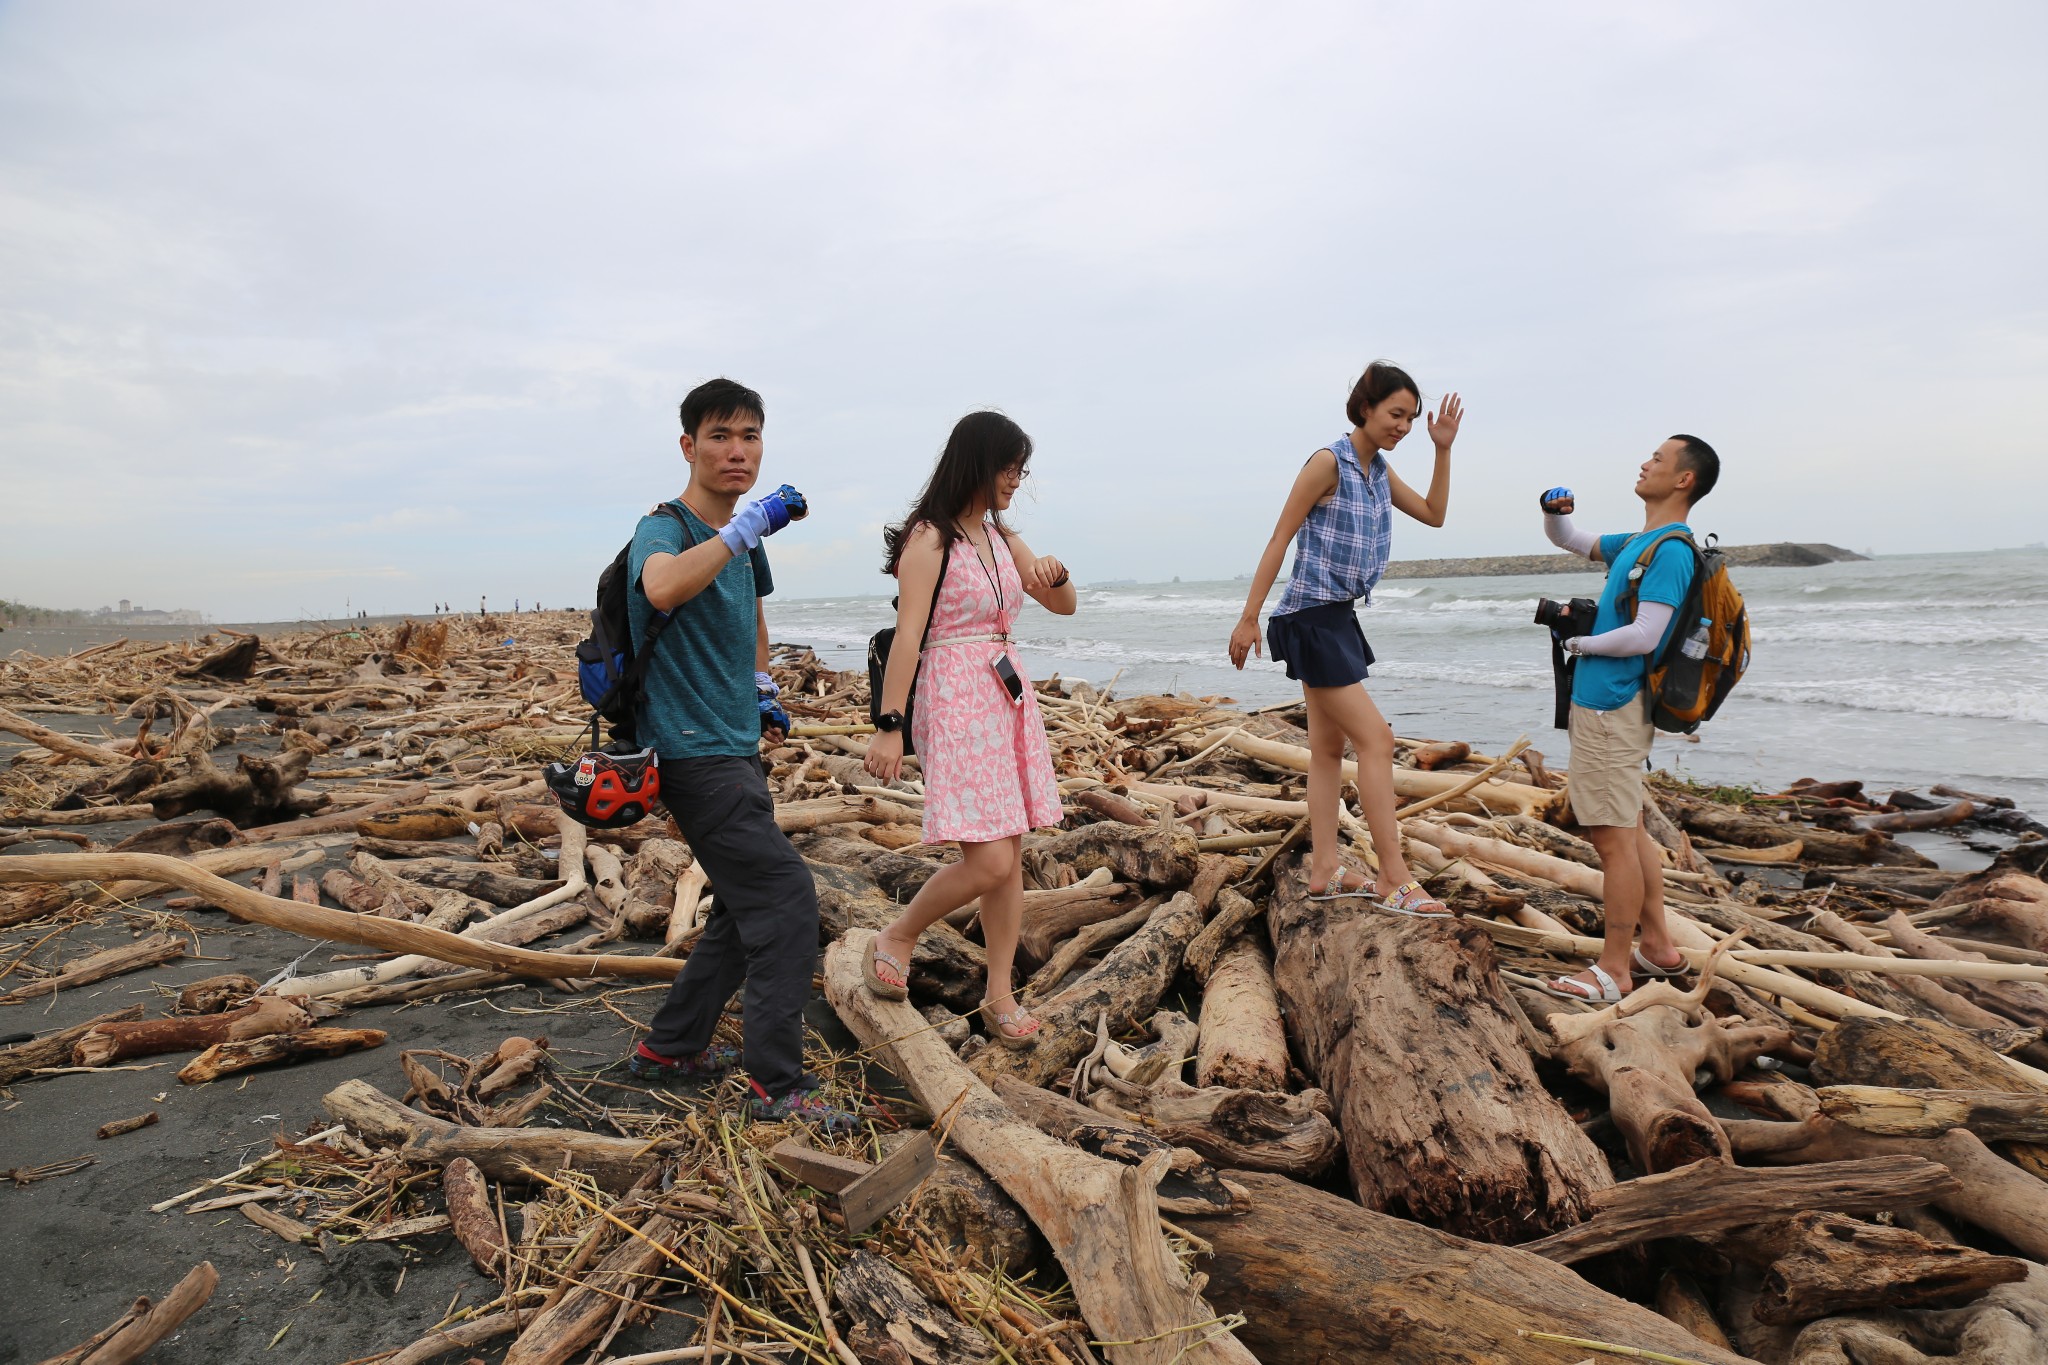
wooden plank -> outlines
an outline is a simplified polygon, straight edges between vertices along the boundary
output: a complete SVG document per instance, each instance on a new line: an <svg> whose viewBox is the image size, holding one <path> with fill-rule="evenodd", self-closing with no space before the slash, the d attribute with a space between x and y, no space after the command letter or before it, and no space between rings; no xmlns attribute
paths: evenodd
<svg viewBox="0 0 2048 1365"><path fill-rule="evenodd" d="M838 1194L878 1168L869 1163L815 1150L794 1139L788 1139L776 1145L769 1153L770 1159L791 1177L827 1194Z"/></svg>
<svg viewBox="0 0 2048 1365"><path fill-rule="evenodd" d="M849 1235L858 1234L907 1197L936 1169L936 1150L928 1132L919 1131L903 1146L839 1193L838 1202Z"/></svg>

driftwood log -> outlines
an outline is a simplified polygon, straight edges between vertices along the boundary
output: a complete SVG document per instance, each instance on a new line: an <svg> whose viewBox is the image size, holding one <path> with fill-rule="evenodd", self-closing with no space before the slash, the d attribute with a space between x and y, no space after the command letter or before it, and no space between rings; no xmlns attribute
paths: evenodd
<svg viewBox="0 0 2048 1365"><path fill-rule="evenodd" d="M502 1278L506 1267L506 1245L482 1174L475 1162L466 1157L456 1157L442 1169L442 1186L452 1230L478 1270L489 1277Z"/></svg>
<svg viewBox="0 0 2048 1365"><path fill-rule="evenodd" d="M380 1046L387 1038L385 1031L365 1028L308 1027L288 1032L277 1032L213 1044L178 1071L178 1079L185 1084L202 1084L229 1075L261 1067L342 1055L352 1051Z"/></svg>
<svg viewBox="0 0 2048 1365"><path fill-rule="evenodd" d="M156 934L142 940L95 952L68 964L58 972L0 995L0 1005L14 1004L105 980L115 976L157 965L185 956L188 950L188 940L169 934Z"/></svg>
<svg viewBox="0 0 2048 1365"><path fill-rule="evenodd" d="M1119 882L1162 888L1184 887L1194 880L1197 869L1198 850L1195 838L1182 829L1162 830L1155 826L1142 829L1115 823L1101 823L1064 831L1047 839L1040 852L1084 875L1106 867Z"/></svg>
<svg viewBox="0 0 2048 1365"><path fill-rule="evenodd" d="M1736 1230L1714 1239L1716 1247L1767 1269L1753 1313L1764 1323L1787 1324L1871 1308L1957 1307L1998 1285L2025 1280L2029 1262L1951 1244L1933 1242L1905 1228L1869 1224L1837 1213L1808 1211L1785 1221Z"/></svg>
<svg viewBox="0 0 2048 1365"><path fill-rule="evenodd" d="M857 1333L863 1328L898 1347L907 1359L926 1365L978 1365L995 1357L995 1350L984 1334L945 1309L934 1305L908 1276L874 1254L861 1249L848 1259L834 1280L833 1299L852 1318Z"/></svg>
<svg viewBox="0 0 2048 1365"><path fill-rule="evenodd" d="M1162 1153L1135 1168L1107 1162L1056 1141L1018 1119L924 1024L907 1002L882 1001L866 990L861 971L871 935L856 930L833 944L824 958L826 995L845 1024L892 1070L931 1113L950 1115L950 1140L1008 1192L1040 1228L1069 1276L1080 1312L1113 1365L1219 1365L1222 1361L1254 1365L1252 1355L1216 1325L1218 1317L1180 1267L1160 1232L1154 1187L1169 1162ZM1187 917L1200 919L1190 904Z"/></svg>
<svg viewBox="0 0 2048 1365"><path fill-rule="evenodd" d="M1280 865L1267 917L1276 947L1275 981L1303 1065L1334 1101L1358 1198L1369 1208L1398 1213L1492 1242L1520 1242L1580 1221L1612 1178L1604 1158L1537 1077L1497 972L1491 941L1476 924L1432 922L1372 912L1351 901L1310 901L1295 858Z"/></svg>
<svg viewBox="0 0 2048 1365"><path fill-rule="evenodd" d="M71 1065L73 1050L77 1043L96 1029L117 1023L135 1020L141 1016L143 1006L135 1005L38 1038L0 1048L0 1086L6 1086L39 1069Z"/></svg>
<svg viewBox="0 0 2048 1365"><path fill-rule="evenodd" d="M1190 1149L1174 1146L1159 1135L1117 1114L1100 1112L1058 1094L1010 1077L998 1077L991 1085L998 1098L1019 1117L1046 1134L1096 1156L1138 1167L1156 1155L1163 1155L1169 1163L1156 1191L1160 1208L1171 1213L1214 1213L1236 1208L1239 1200L1208 1160Z"/></svg>
<svg viewBox="0 0 2048 1365"><path fill-rule="evenodd" d="M1270 959L1261 943L1241 935L1222 951L1207 978L1202 998L1196 1076L1199 1087L1221 1086L1260 1091L1285 1091L1288 1074L1287 1042Z"/></svg>
<svg viewBox="0 0 2048 1365"><path fill-rule="evenodd" d="M46 1360L42 1365L128 1365L143 1358L207 1302L218 1283L218 1275L210 1262L203 1262L188 1273L160 1300L153 1302L147 1297L139 1297L122 1317L81 1344Z"/></svg>
<svg viewBox="0 0 2048 1365"><path fill-rule="evenodd" d="M396 1148L405 1160L442 1167L459 1157L467 1157L486 1175L498 1180L525 1181L529 1168L547 1173L568 1165L587 1173L608 1189L623 1190L654 1169L660 1158L660 1147L642 1141L567 1130L471 1127L442 1120L408 1108L362 1080L345 1082L322 1098L326 1111L363 1140Z"/></svg>
<svg viewBox="0 0 2048 1365"><path fill-rule="evenodd" d="M83 1066L102 1066L139 1057L205 1049L224 1042L251 1039L270 1034L295 1032L311 1025L311 1017L300 1005L280 997L261 997L228 1012L146 1020L110 1022L94 1026L72 1048L71 1062Z"/></svg>
<svg viewBox="0 0 2048 1365"><path fill-rule="evenodd" d="M1264 1365L1315 1365L1368 1360L1384 1365L1578 1365L1589 1357L1585 1348L1527 1339L1522 1331L1542 1331L1656 1351L1706 1365L1746 1365L1746 1357L1705 1344L1660 1315L1597 1289L1567 1267L1520 1249L1470 1241L1370 1210L1280 1176L1251 1172L1229 1172L1250 1194L1249 1210L1242 1216L1191 1219L1188 1226L1215 1249L1203 1266L1209 1277L1209 1295L1219 1308L1244 1313L1250 1321L1239 1334Z"/></svg>
<svg viewBox="0 0 2048 1365"><path fill-rule="evenodd" d="M1143 1097L1112 1090L1097 1093L1093 1101L1096 1109L1141 1126L1173 1145L1191 1149L1219 1165L1274 1172L1304 1179L1320 1176L1333 1164L1342 1143L1325 1111L1330 1101L1320 1090L1291 1095L1283 1091L1190 1087L1170 1078L1154 1083Z"/></svg>
<svg viewBox="0 0 2048 1365"><path fill-rule="evenodd" d="M2048 1092L2011 1093L2002 1091L1907 1088L1861 1085L1826 1085L1817 1092L1823 1114L1862 1131L1892 1136L1935 1137L1955 1128L1965 1128L1984 1140L2048 1143Z"/></svg>
<svg viewBox="0 0 2048 1365"><path fill-rule="evenodd" d="M562 1365L596 1338L621 1311L621 1307L649 1293L658 1282L652 1277L668 1263L689 1225L650 1212L622 1241L527 1324L503 1356L504 1365Z"/></svg>

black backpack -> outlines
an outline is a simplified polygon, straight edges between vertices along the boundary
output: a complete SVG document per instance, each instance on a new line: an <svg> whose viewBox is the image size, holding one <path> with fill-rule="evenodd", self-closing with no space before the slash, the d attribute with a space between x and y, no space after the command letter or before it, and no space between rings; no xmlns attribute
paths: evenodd
<svg viewBox="0 0 2048 1365"><path fill-rule="evenodd" d="M660 636L675 614L656 612L642 649L636 652L632 643L628 610L631 540L599 576L590 635L576 645L580 693L596 713L591 726L595 732L599 718L611 725L613 745L638 746L637 727L646 670ZM688 523L673 502L662 502L648 514L664 513L673 518L682 530L684 551L695 544Z"/></svg>
<svg viewBox="0 0 2048 1365"><path fill-rule="evenodd" d="M887 662L897 634L893 625L873 634L868 647L868 669L870 684L870 723L879 723ZM915 749L911 737L911 723L915 708L917 671L921 671L922 644L929 639L932 616L936 610L950 560L951 542L947 542L943 550L940 569L920 644L920 660L903 707L901 730L905 756L915 755ZM898 606L901 597L892 599L892 610Z"/></svg>

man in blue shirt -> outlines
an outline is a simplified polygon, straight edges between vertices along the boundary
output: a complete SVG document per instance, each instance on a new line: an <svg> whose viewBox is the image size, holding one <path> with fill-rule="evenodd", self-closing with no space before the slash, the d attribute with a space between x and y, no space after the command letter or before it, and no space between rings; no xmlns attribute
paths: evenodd
<svg viewBox="0 0 2048 1365"><path fill-rule="evenodd" d="M762 539L791 520L780 494L742 502L759 477L765 407L756 391L722 378L698 386L681 403L681 450L691 469L687 487L675 502L682 522L656 509L639 522L629 553L628 619L637 652L662 613L674 614L648 661L637 734L659 756L661 797L708 878L715 899L703 933L627 1066L635 1077L659 1082L720 1076L741 1059L711 1041L725 1002L744 984L744 1060L757 1116L850 1127L854 1116L825 1105L812 1094L818 1083L802 1070L803 1018L818 949L819 912L813 879L805 863L778 827L758 750L764 730L777 738L786 719L774 705L763 599L773 587Z"/></svg>
<svg viewBox="0 0 2048 1365"><path fill-rule="evenodd" d="M1681 539L1662 542L1647 565L1638 564L1644 550L1664 532L1686 532L1691 508L1712 489L1719 475L1719 458L1706 441L1680 434L1664 441L1641 467L1635 491L1646 507L1643 531L1597 536L1572 527L1573 498L1568 489L1552 489L1541 496L1546 534L1554 545L1610 566L1591 632L1563 642L1577 659L1570 709L1569 795L1574 817L1598 853L1603 871L1604 949L1592 968L1549 983L1552 992L1606 1004L1632 991L1634 977L1677 975L1686 964L1671 939L1664 909L1662 852L1643 826L1644 772L1654 734L1646 685L1651 663L1669 641L1695 572L1694 549ZM1622 600L1634 596L1633 619L1624 619Z"/></svg>

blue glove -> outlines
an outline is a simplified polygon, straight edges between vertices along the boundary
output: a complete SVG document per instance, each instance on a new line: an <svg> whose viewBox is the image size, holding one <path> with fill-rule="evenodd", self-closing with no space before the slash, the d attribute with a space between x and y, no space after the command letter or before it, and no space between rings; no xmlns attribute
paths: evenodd
<svg viewBox="0 0 2048 1365"><path fill-rule="evenodd" d="M762 538L786 527L791 521L808 515L807 501L797 490L786 484L770 494L737 507L729 523L719 530L719 536L734 556L749 552L757 546Z"/></svg>
<svg viewBox="0 0 2048 1365"><path fill-rule="evenodd" d="M1553 509L1548 505L1556 501L1573 499L1574 495L1570 489L1565 487L1554 487L1539 495L1539 505L1546 514L1553 514Z"/></svg>
<svg viewBox="0 0 2048 1365"><path fill-rule="evenodd" d="M763 734L772 729L778 729L786 736L792 727L790 717L774 696L762 694L757 697Z"/></svg>

